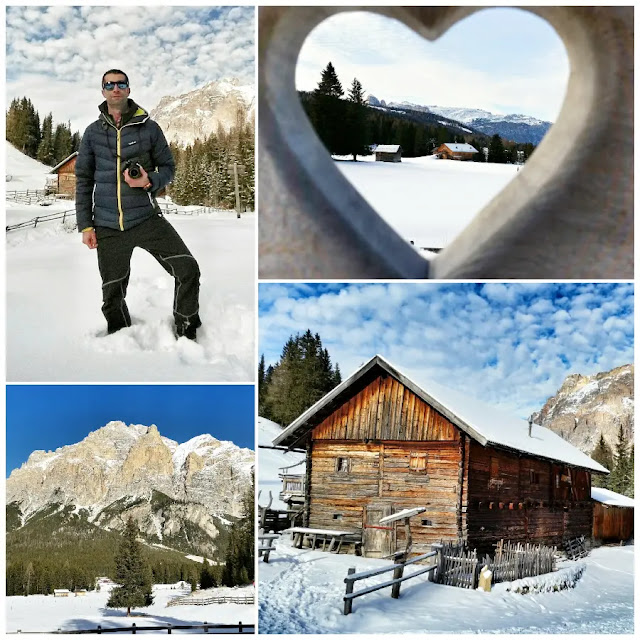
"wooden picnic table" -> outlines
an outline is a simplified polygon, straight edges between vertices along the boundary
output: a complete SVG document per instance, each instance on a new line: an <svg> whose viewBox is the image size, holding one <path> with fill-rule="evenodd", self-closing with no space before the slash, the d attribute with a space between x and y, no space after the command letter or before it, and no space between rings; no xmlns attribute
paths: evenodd
<svg viewBox="0 0 640 640"><path fill-rule="evenodd" d="M343 543L347 541L357 543L361 538L361 533L357 531L348 531L338 530L318 529L303 527L293 527L284 531L292 533L292 546L298 548L302 548L305 538L309 543L310 548L315 549L318 539L322 540L322 551L325 551L327 542L329 540L329 552L339 553Z"/></svg>

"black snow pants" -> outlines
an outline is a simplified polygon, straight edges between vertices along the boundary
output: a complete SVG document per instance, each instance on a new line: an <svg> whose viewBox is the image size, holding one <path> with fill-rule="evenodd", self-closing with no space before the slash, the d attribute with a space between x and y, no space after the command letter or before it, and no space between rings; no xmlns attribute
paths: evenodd
<svg viewBox="0 0 640 640"><path fill-rule="evenodd" d="M176 231L164 217L155 215L125 232L105 227L96 227L98 263L102 282L103 302L102 311L107 321L107 331L112 334L122 328L131 326L131 320L125 299L130 273L130 261L134 247L139 247L149 252L175 280L173 311L176 327L180 331L192 325L199 327L201 323L198 313L199 309L199 283L200 271L197 263Z"/></svg>

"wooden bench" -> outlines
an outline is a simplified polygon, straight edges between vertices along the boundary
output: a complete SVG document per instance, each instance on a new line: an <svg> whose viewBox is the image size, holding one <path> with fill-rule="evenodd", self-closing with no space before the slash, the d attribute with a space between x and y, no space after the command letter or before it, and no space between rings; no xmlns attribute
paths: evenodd
<svg viewBox="0 0 640 640"><path fill-rule="evenodd" d="M259 534L258 538L259 538L260 543L258 547L259 557L262 557L264 562L267 563L269 562L270 553L276 549L273 546L274 540L280 537L280 534L271 533L269 534Z"/></svg>

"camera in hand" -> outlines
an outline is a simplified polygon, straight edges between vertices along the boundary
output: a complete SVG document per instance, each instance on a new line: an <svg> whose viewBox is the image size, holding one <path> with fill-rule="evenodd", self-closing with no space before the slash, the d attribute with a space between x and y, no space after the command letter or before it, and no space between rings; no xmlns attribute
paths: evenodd
<svg viewBox="0 0 640 640"><path fill-rule="evenodd" d="M142 166L137 158L133 158L126 161L123 166L122 170L123 174L128 168L129 176L130 178L135 179L141 177L141 170Z"/></svg>

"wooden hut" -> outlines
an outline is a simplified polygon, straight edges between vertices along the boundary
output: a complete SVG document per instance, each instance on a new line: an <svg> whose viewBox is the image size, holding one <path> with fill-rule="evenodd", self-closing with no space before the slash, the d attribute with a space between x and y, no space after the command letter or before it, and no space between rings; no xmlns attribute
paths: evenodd
<svg viewBox="0 0 640 640"><path fill-rule="evenodd" d="M361 532L364 552L369 557L382 557L404 547L404 529L396 525L380 526L380 518L406 508L425 507L425 511L410 520L414 552L428 551L432 543L443 540L460 540L481 552L491 552L500 538L560 545L564 537L590 536L592 526L591 473L608 473L606 469L548 429L514 418L469 397L432 384L419 386L380 356L375 356L293 422L274 441L274 445L306 449L305 503L304 522L305 527Z"/></svg>
<svg viewBox="0 0 640 640"><path fill-rule="evenodd" d="M400 145L377 145L375 149L375 160L383 162L401 162L402 149Z"/></svg>
<svg viewBox="0 0 640 640"><path fill-rule="evenodd" d="M444 143L438 147L434 153L437 157L452 160L471 160L478 151L472 145L464 143Z"/></svg>
<svg viewBox="0 0 640 640"><path fill-rule="evenodd" d="M65 194L75 199L76 180L75 171L75 165L78 153L77 150L57 165L51 169L50 173L57 175L57 194Z"/></svg>
<svg viewBox="0 0 640 640"><path fill-rule="evenodd" d="M593 540L600 543L625 541L631 539L634 534L634 500L628 497L603 488L592 487L591 496L594 502L593 525Z"/></svg>

